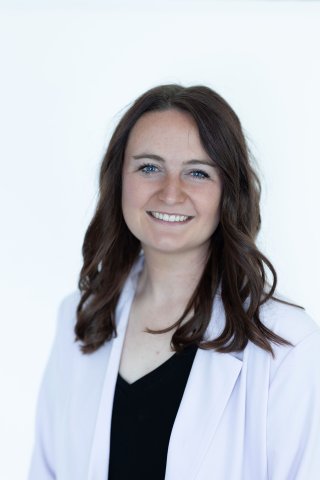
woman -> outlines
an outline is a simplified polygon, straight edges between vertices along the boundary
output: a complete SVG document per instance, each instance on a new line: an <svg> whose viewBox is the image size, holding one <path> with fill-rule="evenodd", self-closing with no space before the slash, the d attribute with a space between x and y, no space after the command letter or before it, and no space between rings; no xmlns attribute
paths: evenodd
<svg viewBox="0 0 320 480"><path fill-rule="evenodd" d="M38 401L36 438L29 479L89 480L123 479L216 480L316 480L320 471L320 328L301 308L275 296L276 274L271 263L256 247L255 240L260 227L260 183L249 161L248 151L239 120L229 105L215 92L204 86L184 87L177 85L165 85L151 89L136 100L116 128L101 166L99 199L96 211L86 233L83 246L83 263L77 291L65 298L60 307L55 341L43 380ZM268 284L265 266L271 271L272 281Z"/></svg>

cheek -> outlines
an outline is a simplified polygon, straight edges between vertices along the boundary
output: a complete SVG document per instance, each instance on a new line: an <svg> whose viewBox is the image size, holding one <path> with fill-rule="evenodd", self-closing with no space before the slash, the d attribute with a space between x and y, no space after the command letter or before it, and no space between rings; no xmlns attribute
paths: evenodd
<svg viewBox="0 0 320 480"><path fill-rule="evenodd" d="M215 220L216 218L220 219L221 197L221 190L219 189L215 189L208 192L207 193L207 194L203 196L201 200L202 210L206 217L207 216L209 220L210 219Z"/></svg>
<svg viewBox="0 0 320 480"><path fill-rule="evenodd" d="M123 179L122 188L122 213L126 224L129 230L135 235L135 225L136 221L134 215L134 209L136 202L136 190L134 187L133 183L130 179L126 178L127 179Z"/></svg>
<svg viewBox="0 0 320 480"><path fill-rule="evenodd" d="M125 210L129 204L130 202L131 193L133 190L131 184L127 180L123 180L122 185L122 208Z"/></svg>
<svg viewBox="0 0 320 480"><path fill-rule="evenodd" d="M130 211L134 208L141 207L143 206L146 200L147 196L147 192L145 188L142 188L141 183L137 181L134 177L127 176L123 178L122 189L122 205L123 211Z"/></svg>

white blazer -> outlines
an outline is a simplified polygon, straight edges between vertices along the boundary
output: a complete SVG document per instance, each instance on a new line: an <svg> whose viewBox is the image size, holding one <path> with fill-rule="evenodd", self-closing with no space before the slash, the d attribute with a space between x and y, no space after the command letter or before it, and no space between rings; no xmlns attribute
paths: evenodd
<svg viewBox="0 0 320 480"><path fill-rule="evenodd" d="M243 352L224 354L198 349L174 424L169 442L165 480L320 480L320 328L303 310L270 300L261 310L261 318L267 326L293 343L293 347L275 346L276 359L250 342ZM118 336L93 353L85 355L80 352L78 342L74 342L75 310L81 294L77 291L66 297L60 305L55 339L42 382L38 400L35 441L28 480L107 480L111 418L114 392L128 317L135 290L137 276L143 261L141 256L127 280L119 300L116 313ZM217 295L214 302L211 320L205 338L216 336L223 327L225 320L221 298Z"/></svg>

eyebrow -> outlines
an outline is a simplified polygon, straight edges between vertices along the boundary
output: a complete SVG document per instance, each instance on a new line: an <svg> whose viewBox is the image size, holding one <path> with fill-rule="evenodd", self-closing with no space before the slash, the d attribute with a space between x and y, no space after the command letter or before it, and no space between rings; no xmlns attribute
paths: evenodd
<svg viewBox="0 0 320 480"><path fill-rule="evenodd" d="M141 159L147 159L156 160L161 162L165 162L165 159L158 155L154 154L147 153L143 153L138 155L133 155L133 157L132 158L136 160ZM194 164L192 165L201 164L207 165L211 167L216 167L216 165L213 161L209 161L204 159L190 159L190 160L183 162L183 164L187 165Z"/></svg>

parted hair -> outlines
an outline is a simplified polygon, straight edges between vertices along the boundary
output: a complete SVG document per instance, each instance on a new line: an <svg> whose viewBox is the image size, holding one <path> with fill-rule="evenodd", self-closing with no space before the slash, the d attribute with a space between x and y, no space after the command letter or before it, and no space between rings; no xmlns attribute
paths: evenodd
<svg viewBox="0 0 320 480"><path fill-rule="evenodd" d="M223 187L220 209L220 222L212 235L206 263L199 281L180 318L174 319L171 326L162 330L145 330L150 333L159 334L175 329L171 341L171 348L179 353L186 345L195 344L204 349L214 349L219 352L243 351L249 340L274 355L272 343L290 345L288 341L266 327L260 318L260 306L271 298L276 301L293 305L275 297L277 277L274 267L265 255L259 251L255 243L261 225L260 208L261 184L253 165L253 160L238 117L228 103L217 93L208 87L200 85L185 87L175 84L157 86L140 95L122 117L115 129L101 164L99 176L99 195L94 215L85 233L82 249L83 263L79 276L78 285L81 295L77 310L77 321L75 327L76 340L81 342L81 351L86 354L93 352L117 335L115 313L117 303L125 282L141 250L140 242L127 227L122 212L122 173L125 150L130 132L139 118L147 112L174 109L191 114L197 125L203 147L219 169ZM218 337L204 340L204 334L210 321L214 297L219 291L225 312L225 325ZM266 268L272 276L269 281ZM188 315L189 320L180 325Z"/></svg>

